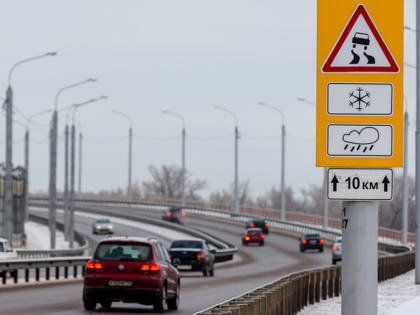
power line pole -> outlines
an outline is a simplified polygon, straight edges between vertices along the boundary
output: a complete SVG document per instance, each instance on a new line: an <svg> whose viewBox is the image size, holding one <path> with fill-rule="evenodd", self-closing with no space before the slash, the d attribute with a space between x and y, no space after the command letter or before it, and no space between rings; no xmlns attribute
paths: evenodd
<svg viewBox="0 0 420 315"><path fill-rule="evenodd" d="M50 131L50 168L49 191L49 218L50 240L50 248L55 249L56 244L55 239L56 241L56 197L57 193L56 184L57 160L57 132L58 118L58 114L57 110L54 110L52 120L52 125Z"/></svg>
<svg viewBox="0 0 420 315"><path fill-rule="evenodd" d="M285 183L285 141L286 131L284 123L283 122L282 129L282 141L281 162L281 220L285 221L286 217L286 204Z"/></svg>
<svg viewBox="0 0 420 315"><path fill-rule="evenodd" d="M75 177L75 126L73 122L71 129L71 143L70 166L70 183L69 206L70 210L69 237L69 247L73 249L74 243L74 199Z"/></svg>
<svg viewBox="0 0 420 315"><path fill-rule="evenodd" d="M25 210L24 217L24 222L28 220L29 214L28 210L29 190L29 141L30 137L29 130L28 128L25 133L25 180L24 184L25 188L25 207L24 212Z"/></svg>
<svg viewBox="0 0 420 315"><path fill-rule="evenodd" d="M185 198L186 200L185 191L186 172L185 163L185 149L186 142L185 144L186 138L186 131L184 126L182 129L182 207L185 207Z"/></svg>
<svg viewBox="0 0 420 315"><path fill-rule="evenodd" d="M130 125L129 132L129 146L128 169L128 199L130 203L132 200L132 141L133 133L132 128Z"/></svg>
<svg viewBox="0 0 420 315"><path fill-rule="evenodd" d="M65 166L64 187L64 222L65 228L64 230L65 240L69 240L69 207L68 209L69 203L69 195L68 182L69 182L68 178L69 162L68 164L69 156L69 128L68 121L66 121L65 132Z"/></svg>
<svg viewBox="0 0 420 315"><path fill-rule="evenodd" d="M234 178L234 212L236 213L240 213L239 196L239 189L238 184L239 186L238 179L238 146L239 134L238 127L239 126L235 125L235 164L234 169L235 167Z"/></svg>

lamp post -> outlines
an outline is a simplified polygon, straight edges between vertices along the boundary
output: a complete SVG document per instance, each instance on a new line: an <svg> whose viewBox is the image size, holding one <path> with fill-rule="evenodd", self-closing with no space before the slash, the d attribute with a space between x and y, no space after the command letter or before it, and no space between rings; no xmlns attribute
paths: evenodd
<svg viewBox="0 0 420 315"><path fill-rule="evenodd" d="M113 110L113 114L114 113L123 117L128 120L129 124L129 138L128 159L128 186L127 193L128 201L131 202L132 200L132 139L133 135L132 124L131 118L127 115L117 110Z"/></svg>
<svg viewBox="0 0 420 315"><path fill-rule="evenodd" d="M25 184L24 182L25 188L25 206L24 221L28 221L28 213L29 181L29 160L30 150L29 146L30 142L30 135L29 126L31 122L34 118L44 114L52 112L52 110L45 110L34 114L27 118L27 122L24 140L24 148L25 156L24 154L25 168Z"/></svg>
<svg viewBox="0 0 420 315"><path fill-rule="evenodd" d="M55 96L54 111L53 113L50 131L50 165L49 188L49 218L50 240L50 248L55 250L56 222L56 213L57 189L56 184L57 174L57 148L58 126L58 106L59 97L61 93L67 90L92 82L96 82L96 79L90 79L92 78L82 81L66 86L62 88L57 92ZM64 196L65 211L69 211L67 209L68 196ZM69 173L66 165L65 175ZM68 179L65 177L65 186Z"/></svg>
<svg viewBox="0 0 420 315"><path fill-rule="evenodd" d="M185 121L184 116L178 113L165 110L163 110L162 113L174 116L178 118L182 121L182 172L181 177L182 175L181 182L182 180L181 185L182 185L181 189L182 195L182 207L186 206L185 205L185 201L186 197L185 194L186 178L185 157L185 146L186 134Z"/></svg>
<svg viewBox="0 0 420 315"><path fill-rule="evenodd" d="M234 162L234 198L232 206L233 209L232 209L234 213L240 213L239 197L238 178L238 142L239 138L238 121L237 117L235 113L223 107L219 106L214 106L214 108L225 112L232 116L234 119L235 124L234 131L234 138L235 136L234 145L235 149Z"/></svg>
<svg viewBox="0 0 420 315"><path fill-rule="evenodd" d="M13 218L14 214L13 209L13 180L12 176L13 166L13 154L12 156L13 148L13 142L12 138L13 132L13 99L12 78L13 72L19 65L37 60L49 56L55 56L57 52L50 52L45 54L25 59L14 64L9 71L8 80L8 86L4 106L6 113L6 145L5 168L5 200L3 213L0 213L3 224L1 234L11 242L12 241L13 225Z"/></svg>
<svg viewBox="0 0 420 315"><path fill-rule="evenodd" d="M280 211L281 220L285 220L286 218L286 208L285 203L286 199L285 194L285 137L286 133L285 122L285 116L282 110L278 108L266 103L267 102L258 102L258 105L264 106L277 112L280 113L282 121L282 136L281 157L281 213Z"/></svg>
<svg viewBox="0 0 420 315"><path fill-rule="evenodd" d="M326 229L328 228L328 197L327 199L328 191L328 168L324 166L323 171L323 183L322 188L323 208L323 228ZM301 97L298 97L297 100L314 106L315 107L317 107L315 103L311 101Z"/></svg>

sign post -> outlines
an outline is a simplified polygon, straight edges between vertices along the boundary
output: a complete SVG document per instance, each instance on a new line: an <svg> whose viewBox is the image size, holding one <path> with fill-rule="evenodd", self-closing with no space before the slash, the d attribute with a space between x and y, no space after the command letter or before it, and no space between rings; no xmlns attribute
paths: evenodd
<svg viewBox="0 0 420 315"><path fill-rule="evenodd" d="M393 173L391 167L403 167L403 75L402 71L403 55L404 1L360 0L337 1L333 0L318 0L317 48L317 142L316 163L317 167L330 167L328 177L328 199L342 200L342 228L343 234L342 275L342 315L366 315L377 314L377 268L378 200L391 200L393 196Z"/></svg>

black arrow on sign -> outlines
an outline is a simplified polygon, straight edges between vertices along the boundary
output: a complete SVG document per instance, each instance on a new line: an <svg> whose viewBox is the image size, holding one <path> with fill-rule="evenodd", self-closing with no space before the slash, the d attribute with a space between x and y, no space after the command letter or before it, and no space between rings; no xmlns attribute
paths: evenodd
<svg viewBox="0 0 420 315"><path fill-rule="evenodd" d="M388 190L388 185L390 182L387 176L385 176L382 182L384 185L384 192L387 192Z"/></svg>
<svg viewBox="0 0 420 315"><path fill-rule="evenodd" d="M331 182L333 185L333 191L336 192L337 190L337 185L339 182L336 176L334 174L334 176Z"/></svg>

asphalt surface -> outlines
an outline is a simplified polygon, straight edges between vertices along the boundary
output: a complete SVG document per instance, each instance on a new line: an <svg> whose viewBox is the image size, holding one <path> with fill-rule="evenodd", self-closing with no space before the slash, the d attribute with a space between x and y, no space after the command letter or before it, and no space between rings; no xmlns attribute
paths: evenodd
<svg viewBox="0 0 420 315"><path fill-rule="evenodd" d="M315 251L302 253L299 252L297 239L272 233L267 236L264 247L253 246L245 247L241 246L241 237L245 228L226 222L211 221L200 218L186 217L184 221L186 226L194 227L209 233L235 245L240 249L241 263L216 267L214 278L205 278L199 273L183 273L181 284L181 299L179 311L168 312L175 314L193 314L198 311L224 301L272 281L292 272L316 267L329 265L331 261L331 251L326 247L323 254ZM88 314L89 312L84 311L81 299L82 293L82 282L8 290L0 293L0 314ZM151 307L134 304L113 303L110 313L115 314L153 314ZM145 210L102 206L101 209L109 210L110 215L118 216L119 212L131 213L140 218L147 215L153 217L160 218L161 214L159 211L143 211ZM95 240L100 240L104 236L92 235L92 227L93 219L80 216L76 212L75 227L78 231L87 235ZM116 235L146 236L152 234L121 224L114 224ZM98 306L96 312L106 312ZM163 239L165 243L169 243L169 238Z"/></svg>

